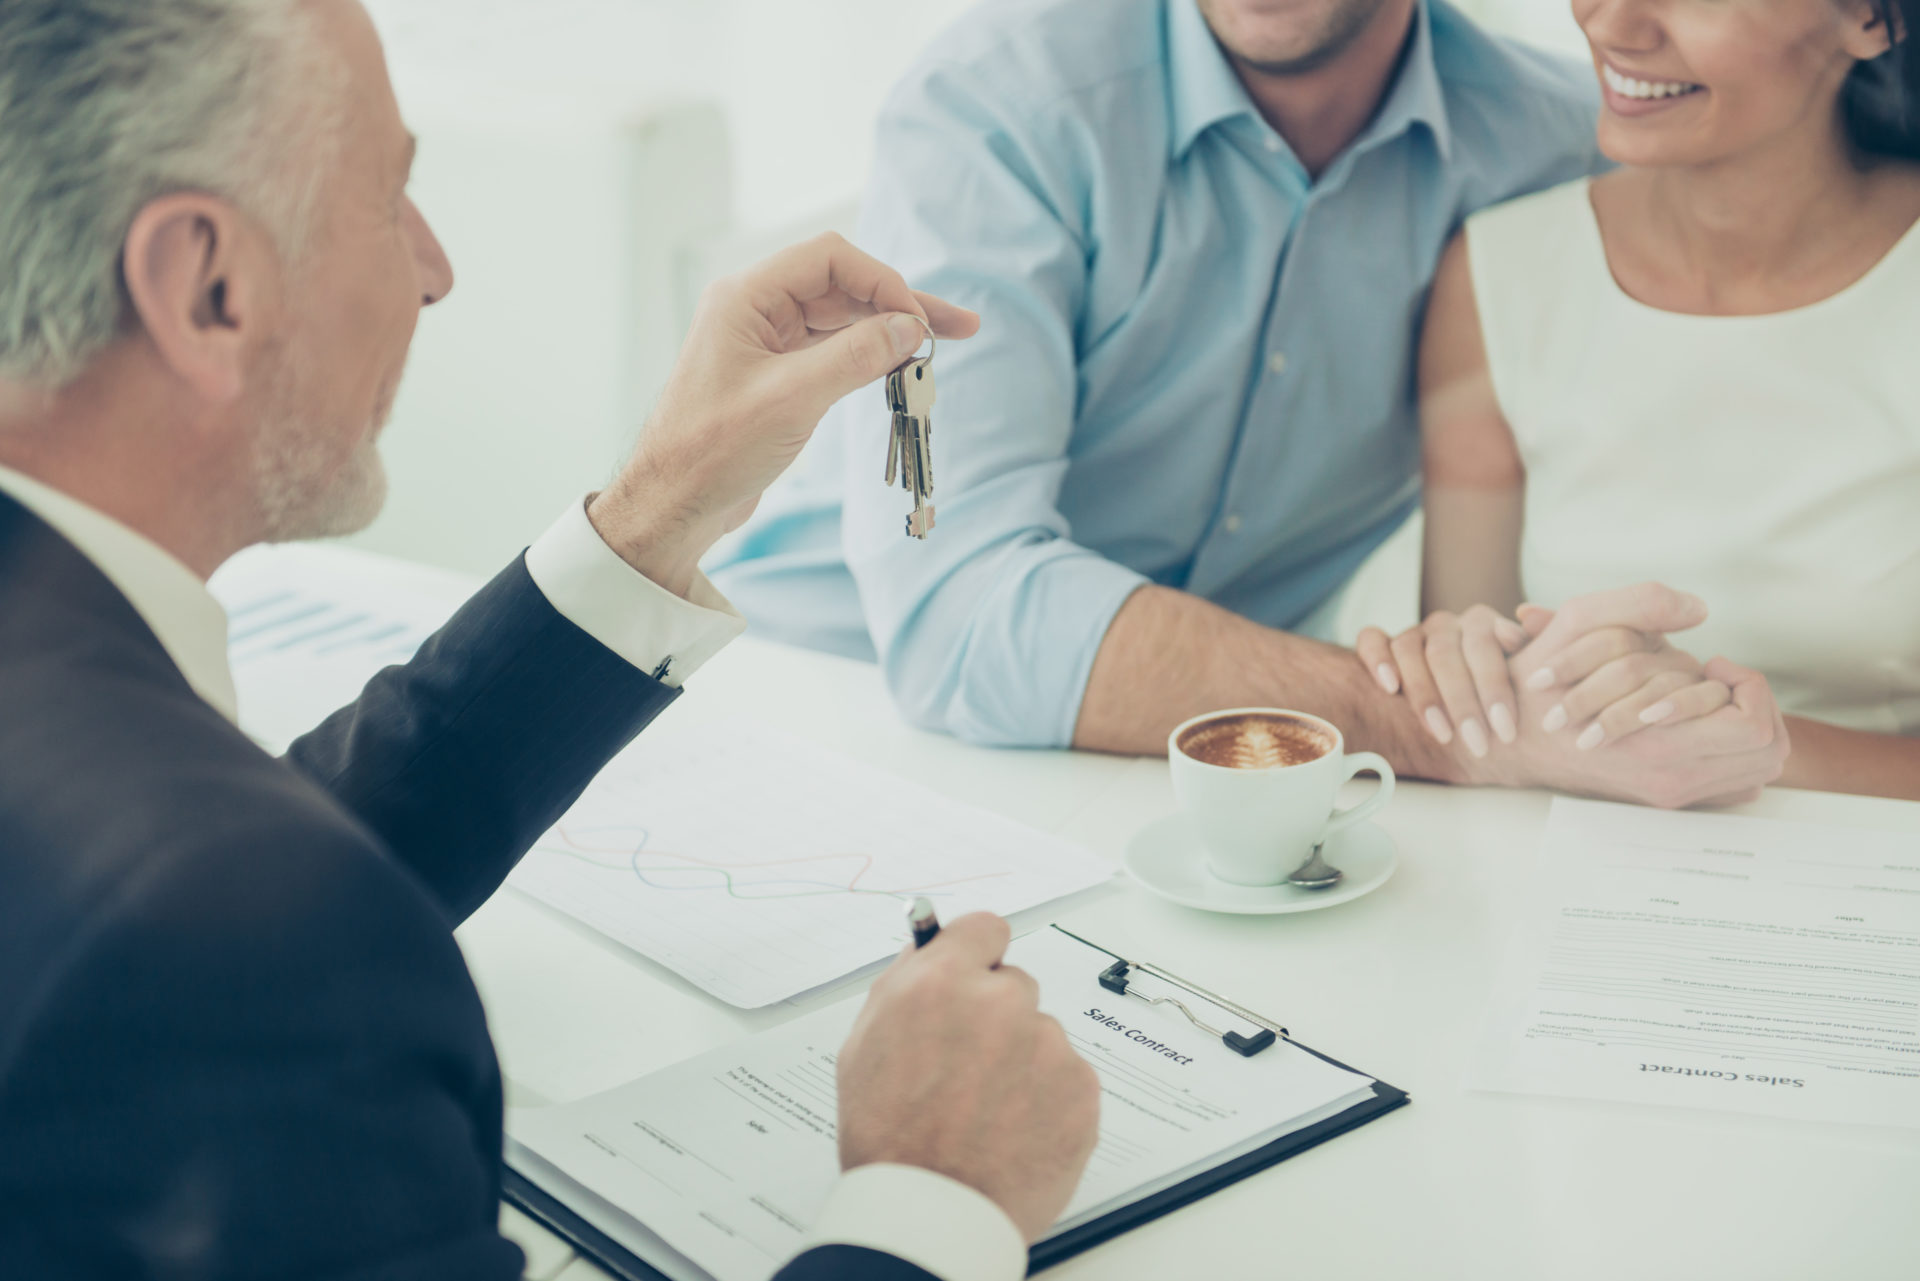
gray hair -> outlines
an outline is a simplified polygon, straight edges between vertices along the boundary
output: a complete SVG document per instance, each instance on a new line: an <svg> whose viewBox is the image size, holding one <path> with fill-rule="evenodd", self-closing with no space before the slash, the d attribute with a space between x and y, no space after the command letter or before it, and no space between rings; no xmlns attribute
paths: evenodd
<svg viewBox="0 0 1920 1281"><path fill-rule="evenodd" d="M122 246L137 212L158 197L187 189L217 195L262 221L287 255L296 255L305 234L322 161L288 134L314 131L312 61L305 0L0 0L0 378L54 389L69 383L128 328L131 311L122 273Z"/></svg>

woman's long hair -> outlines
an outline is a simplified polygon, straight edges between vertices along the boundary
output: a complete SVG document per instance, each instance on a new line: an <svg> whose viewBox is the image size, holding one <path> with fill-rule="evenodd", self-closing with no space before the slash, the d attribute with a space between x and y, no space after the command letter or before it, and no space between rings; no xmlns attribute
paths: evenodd
<svg viewBox="0 0 1920 1281"><path fill-rule="evenodd" d="M1908 38L1920 22L1920 0L1869 0L1877 18L1891 34L1891 49L1872 61L1860 63L1850 75L1842 91L1842 109L1849 136L1857 150L1867 157L1890 156L1920 160L1920 57L1914 56L1914 41Z"/></svg>

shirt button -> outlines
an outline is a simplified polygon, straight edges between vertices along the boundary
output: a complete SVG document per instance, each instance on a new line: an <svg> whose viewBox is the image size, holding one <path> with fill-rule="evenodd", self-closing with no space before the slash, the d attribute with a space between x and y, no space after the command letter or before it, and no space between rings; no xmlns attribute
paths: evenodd
<svg viewBox="0 0 1920 1281"><path fill-rule="evenodd" d="M1284 352L1275 351L1268 357L1267 366L1270 373L1277 376L1285 373L1288 366L1288 359Z"/></svg>
<svg viewBox="0 0 1920 1281"><path fill-rule="evenodd" d="M1230 534L1238 532L1242 525L1242 517L1238 514L1229 514L1222 523L1226 532Z"/></svg>
<svg viewBox="0 0 1920 1281"><path fill-rule="evenodd" d="M1271 153L1278 153L1282 148L1282 142L1279 137L1269 132L1264 140L1265 148Z"/></svg>

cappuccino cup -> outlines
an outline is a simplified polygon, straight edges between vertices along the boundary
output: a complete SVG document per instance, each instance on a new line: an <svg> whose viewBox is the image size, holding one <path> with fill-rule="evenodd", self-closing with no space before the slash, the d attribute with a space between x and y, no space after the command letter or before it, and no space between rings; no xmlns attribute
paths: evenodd
<svg viewBox="0 0 1920 1281"><path fill-rule="evenodd" d="M1341 730L1319 717L1298 711L1264 708L1241 708L1207 713L1184 722L1169 735L1168 754L1176 797L1203 844L1212 874L1222 881L1251 887L1281 884L1310 854L1317 843L1379 811L1392 796L1396 779L1390 763L1375 753L1346 754ZM1362 772L1376 773L1381 785L1364 803L1343 811L1334 810L1341 785Z"/></svg>

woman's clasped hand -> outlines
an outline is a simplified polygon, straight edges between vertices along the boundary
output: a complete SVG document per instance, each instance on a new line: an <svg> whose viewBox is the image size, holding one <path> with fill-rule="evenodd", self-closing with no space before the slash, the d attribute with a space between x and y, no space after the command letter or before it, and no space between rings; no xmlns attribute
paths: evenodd
<svg viewBox="0 0 1920 1281"><path fill-rule="evenodd" d="M1656 730L1687 732L1668 736L1676 761L1692 750L1756 753L1752 778L1726 794L1692 795L1684 779L1674 778L1675 793L1650 800L1675 805L1738 800L1771 779L1776 721L1764 677L1719 657L1705 663L1667 638L1704 623L1708 609L1699 598L1655 583L1575 598L1556 611L1523 604L1516 620L1483 605L1460 612L1438 611L1395 637L1371 627L1359 636L1356 653L1385 694L1405 698L1432 736L1443 745L1458 739L1476 759L1507 752L1566 778L1574 790L1590 790L1577 781L1604 773L1590 753Z"/></svg>

